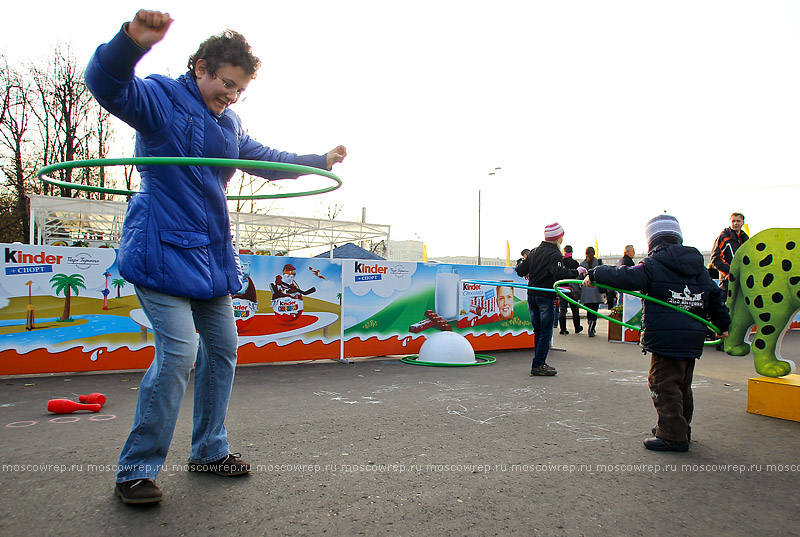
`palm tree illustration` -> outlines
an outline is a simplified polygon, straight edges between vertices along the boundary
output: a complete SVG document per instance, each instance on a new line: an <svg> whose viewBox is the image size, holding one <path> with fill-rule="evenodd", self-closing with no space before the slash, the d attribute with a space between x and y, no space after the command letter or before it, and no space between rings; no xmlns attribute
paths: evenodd
<svg viewBox="0 0 800 537"><path fill-rule="evenodd" d="M118 278L120 279L113 279L111 283L116 288L117 292L117 298L121 298L120 292L123 287L125 286L126 282L126 280L122 278Z"/></svg>
<svg viewBox="0 0 800 537"><path fill-rule="evenodd" d="M49 280L57 296L63 293L65 297L65 305L62 316L58 321L65 322L70 320L71 292L74 292L75 296L79 295L79 288L86 289L83 276L79 274L73 274L68 276L64 274L56 274Z"/></svg>

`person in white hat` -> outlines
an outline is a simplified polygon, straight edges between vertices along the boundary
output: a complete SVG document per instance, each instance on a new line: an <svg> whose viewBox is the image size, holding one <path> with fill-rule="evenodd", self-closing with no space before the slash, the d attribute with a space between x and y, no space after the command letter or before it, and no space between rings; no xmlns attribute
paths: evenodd
<svg viewBox="0 0 800 537"><path fill-rule="evenodd" d="M638 291L708 319L720 330L719 337L727 337L730 317L720 289L711 280L702 255L697 249L683 245L683 239L679 223L673 216L662 214L647 222L646 232L649 255L634 267L601 265L589 271L583 285L590 285L594 282L626 290ZM703 323L681 312L651 301L645 301L643 307L641 344L644 350L652 354L648 382L652 400L658 415L657 426L651 430L655 436L644 441L644 446L649 450L686 452L689 448L694 403L691 386L695 362L703 352L706 330Z"/></svg>
<svg viewBox="0 0 800 537"><path fill-rule="evenodd" d="M545 289L553 289L555 282L564 279L574 279L587 273L585 268L569 269L563 266L563 255L560 248L564 235L564 231L561 225L556 222L545 227L544 238L540 245L531 251L523 262L517 266L516 271L519 276L528 277L530 286ZM546 363L553 332L555 317L555 291L540 291L528 288L528 304L534 335L534 353L530 376L553 376L557 374L557 370Z"/></svg>

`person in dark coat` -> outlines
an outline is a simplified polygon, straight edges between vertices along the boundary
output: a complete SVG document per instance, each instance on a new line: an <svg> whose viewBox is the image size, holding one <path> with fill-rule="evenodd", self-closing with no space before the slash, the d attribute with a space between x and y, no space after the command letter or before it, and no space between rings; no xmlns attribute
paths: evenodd
<svg viewBox="0 0 800 537"><path fill-rule="evenodd" d="M597 313L600 303L604 300L599 288L585 287L581 289L581 303L586 307L587 313L588 337L595 337L596 333ZM580 267L590 270L602 264L600 260L595 257L595 251L594 247L590 246L585 249L586 259L580 263Z"/></svg>
<svg viewBox="0 0 800 537"><path fill-rule="evenodd" d="M738 248L749 239L748 235L742 228L744 224L744 217L742 213L733 212L730 218L730 227L725 228L720 234L715 241L712 249L711 260L711 265L718 270L720 285L727 297L728 281L731 263Z"/></svg>
<svg viewBox="0 0 800 537"><path fill-rule="evenodd" d="M651 219L646 226L649 256L634 267L614 267L602 265L591 270L583 282L591 286L594 282L627 290L636 291L691 312L703 318L709 318L719 331L717 336L727 338L730 317L720 289L710 278L701 253L695 248L684 246L679 222L672 216L664 214ZM699 321L678 311L650 301L645 301L643 305L641 347L652 355L648 381L652 399L658 415L658 424L653 430L654 437L643 441L648 450L688 452L693 411L693 396L691 386L695 362L702 354L707 327Z"/></svg>
<svg viewBox="0 0 800 537"><path fill-rule="evenodd" d="M566 325L567 319L567 310L570 309L572 313L572 319L574 330L576 334L580 333L583 329L580 322L580 307L565 300L559 298L559 313L560 335L569 335ZM565 268L572 269L578 269L579 263L573 258L573 249L571 245L564 246L564 258L563 263ZM570 284L571 298L577 301L580 297L580 292L581 286L578 284Z"/></svg>
<svg viewBox="0 0 800 537"><path fill-rule="evenodd" d="M568 269L563 266L563 255L560 249L564 234L563 228L556 222L545 227L545 240L537 247L531 251L524 261L515 270L520 277L528 277L530 286L545 289L553 289L555 282L564 279L573 279L586 273L585 268ZM534 333L534 355L531 368L531 376L553 376L557 374L556 369L546 364L554 327L556 291L541 291L528 289L528 306Z"/></svg>
<svg viewBox="0 0 800 537"><path fill-rule="evenodd" d="M635 250L634 246L629 244L625 246L624 254L618 263L618 266L627 266L631 267L635 265L634 257L635 255Z"/></svg>

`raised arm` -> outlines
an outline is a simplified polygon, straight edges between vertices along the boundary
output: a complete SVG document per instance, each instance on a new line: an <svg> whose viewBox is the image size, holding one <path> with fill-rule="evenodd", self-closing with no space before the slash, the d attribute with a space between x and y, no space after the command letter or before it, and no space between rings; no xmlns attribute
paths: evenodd
<svg viewBox="0 0 800 537"><path fill-rule="evenodd" d="M126 24L124 28L126 32L137 45L144 49L148 49L163 39L173 21L168 13L162 13L158 11L146 10L141 9L137 12L133 20Z"/></svg>

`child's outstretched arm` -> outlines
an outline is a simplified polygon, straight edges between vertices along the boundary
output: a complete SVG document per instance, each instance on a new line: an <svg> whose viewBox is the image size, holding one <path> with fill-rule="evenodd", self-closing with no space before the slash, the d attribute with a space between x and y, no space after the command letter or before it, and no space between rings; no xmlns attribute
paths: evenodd
<svg viewBox="0 0 800 537"><path fill-rule="evenodd" d="M640 264L633 267L624 266L616 267L608 265L600 265L590 270L584 281L584 285L589 285L595 282L601 284L623 290L648 292L649 286L649 278L647 269L644 264Z"/></svg>

